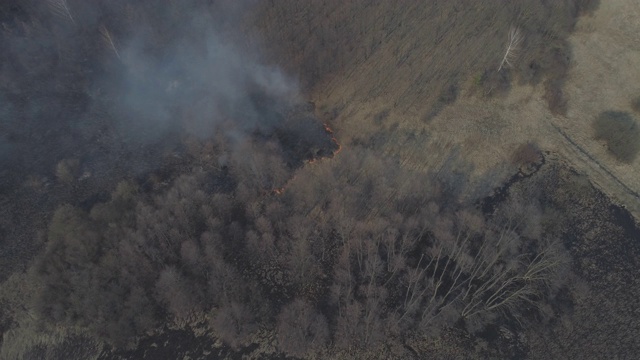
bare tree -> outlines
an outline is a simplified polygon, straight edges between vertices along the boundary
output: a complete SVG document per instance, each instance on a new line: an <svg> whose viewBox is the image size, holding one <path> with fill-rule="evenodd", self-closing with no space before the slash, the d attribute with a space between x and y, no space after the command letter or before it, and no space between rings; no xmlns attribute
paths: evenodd
<svg viewBox="0 0 640 360"><path fill-rule="evenodd" d="M71 13L70 9L66 0L47 0L50 8L53 13L58 16L63 18L67 18L69 20L75 25L75 21Z"/></svg>
<svg viewBox="0 0 640 360"><path fill-rule="evenodd" d="M218 309L210 324L218 336L224 341L234 348L243 344L249 340L251 336L258 328L258 326L251 310L246 306L237 302L230 302Z"/></svg>
<svg viewBox="0 0 640 360"><path fill-rule="evenodd" d="M193 312L202 310L199 305L199 296L189 287L185 277L174 267L168 267L161 271L158 281L156 283L156 290L161 300L166 303L169 311L178 318L185 318Z"/></svg>
<svg viewBox="0 0 640 360"><path fill-rule="evenodd" d="M513 62L517 56L519 49L519 47L523 39L517 27L513 27L509 30L508 37L508 41L504 56L503 57L499 67L498 72L505 66L511 67L513 66Z"/></svg>
<svg viewBox="0 0 640 360"><path fill-rule="evenodd" d="M118 59L120 59L120 56L111 34L107 28L103 25L102 24L99 28L100 33L103 38L103 39L108 46L112 49Z"/></svg>
<svg viewBox="0 0 640 360"><path fill-rule="evenodd" d="M311 351L317 350L325 346L329 338L329 330L326 318L320 313L316 311L313 305L300 299L296 299L291 303L285 306L278 317L277 322L277 335L280 348L289 354L302 357Z"/></svg>

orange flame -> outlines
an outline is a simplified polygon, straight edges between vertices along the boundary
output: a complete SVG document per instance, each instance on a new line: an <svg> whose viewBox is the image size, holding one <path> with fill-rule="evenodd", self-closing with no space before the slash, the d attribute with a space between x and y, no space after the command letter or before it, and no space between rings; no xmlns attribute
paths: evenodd
<svg viewBox="0 0 640 360"><path fill-rule="evenodd" d="M323 123L323 126L327 134L329 134L332 142L337 146L337 149L328 157L331 158L338 154L342 149L342 147L335 137L336 136L333 136L334 132L327 123ZM314 158L306 161L308 162L306 163L311 164L323 158Z"/></svg>
<svg viewBox="0 0 640 360"><path fill-rule="evenodd" d="M335 139L334 137L334 142L336 143L337 147L336 151L334 151L333 156L337 155L342 149L342 147Z"/></svg>
<svg viewBox="0 0 640 360"><path fill-rule="evenodd" d="M334 156L338 154L342 149L342 147L333 134L334 133L327 123L323 123L324 127L327 132L327 133L331 135L331 140L336 144L337 148L334 152L333 155Z"/></svg>

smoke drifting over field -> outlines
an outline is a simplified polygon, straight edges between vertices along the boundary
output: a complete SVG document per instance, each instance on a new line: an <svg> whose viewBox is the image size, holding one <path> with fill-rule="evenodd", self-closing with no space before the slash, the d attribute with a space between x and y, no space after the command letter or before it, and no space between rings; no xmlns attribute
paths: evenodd
<svg viewBox="0 0 640 360"><path fill-rule="evenodd" d="M249 134L271 137L281 128L301 139L322 139L315 147L332 146L321 125L307 113L301 119L297 83L277 68L261 62L258 53L236 44L243 36L228 30L228 24L238 21L251 4L245 1L232 3L192 1L171 2L159 6L113 1L87 2L51 0L39 2L17 2L3 6L4 23L3 47L0 96L2 100L0 149L6 177L10 176L9 167L21 169L23 173L52 174L54 164L65 158L78 158L80 168L97 175L115 167L127 172L144 172L155 167L160 153L174 150L179 137L194 136L202 139L221 135L232 143L246 142ZM281 146L298 150L299 140Z"/></svg>
<svg viewBox="0 0 640 360"><path fill-rule="evenodd" d="M283 186L292 171L306 160L332 155L338 146L313 113L313 107L303 102L298 93L297 80L262 60L259 52L247 45L254 40L238 32L237 23L253 5L248 1L204 1L198 0L153 2L56 0L10 0L0 4L0 195L0 250L10 261L0 262L0 280L17 267L23 267L36 254L39 244L34 241L37 230L46 227L50 212L63 202L87 208L106 198L120 179L134 179L147 189L165 185L187 168L198 166L224 167L251 179L264 191ZM234 179L220 175L214 182L223 183L226 189L234 185Z"/></svg>
<svg viewBox="0 0 640 360"><path fill-rule="evenodd" d="M224 122L233 122L226 125L239 131L267 130L277 125L277 120L268 113L293 103L297 95L296 83L284 75L279 69L259 64L251 53L242 52L231 43L223 38L210 26L213 20L205 15L195 15L194 20L179 31L180 35L164 44L158 53L153 53L146 35L137 36L126 44L121 57L125 69L123 79L117 84L122 90L117 106L129 113L137 115L138 126L172 127L177 118L183 118L187 129L198 135L210 135L216 127ZM273 109L261 109L256 102L258 96L267 97L272 100Z"/></svg>

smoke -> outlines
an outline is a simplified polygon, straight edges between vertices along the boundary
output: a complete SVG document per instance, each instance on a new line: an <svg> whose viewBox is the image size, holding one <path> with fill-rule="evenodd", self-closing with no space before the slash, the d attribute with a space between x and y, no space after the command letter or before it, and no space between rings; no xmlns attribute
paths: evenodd
<svg viewBox="0 0 640 360"><path fill-rule="evenodd" d="M123 67L116 87L119 95L112 107L126 121L119 124L126 132L140 141L152 140L177 128L199 136L210 136L216 131L225 131L236 136L254 131L269 132L280 121L270 112L286 108L298 101L298 90L296 82L277 68L259 63L257 54L241 50L229 39L214 29L215 19L207 14L192 13L189 21L172 27L170 37L161 40L161 44L154 46L153 42L158 40L153 33L159 29L134 29L135 36L127 41L120 51ZM270 108L265 108L262 100L268 100Z"/></svg>
<svg viewBox="0 0 640 360"><path fill-rule="evenodd" d="M221 135L235 142L242 142L250 134L268 135L283 127L287 110L300 102L297 81L287 76L277 67L264 63L257 52L238 43L247 37L236 26L253 5L248 1L145 1L141 2L56 0L16 2L0 5L0 15L5 31L0 35L4 51L0 58L0 125L0 163L13 165L4 173L51 173L57 162L65 158L79 158L83 168L96 175L115 170L142 173L158 165L160 153L171 151L186 134L203 138ZM59 12L62 3L69 12Z"/></svg>

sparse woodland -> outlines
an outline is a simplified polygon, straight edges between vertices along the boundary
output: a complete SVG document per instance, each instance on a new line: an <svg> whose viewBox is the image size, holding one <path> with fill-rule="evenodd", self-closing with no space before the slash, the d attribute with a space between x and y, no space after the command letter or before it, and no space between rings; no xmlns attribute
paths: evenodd
<svg viewBox="0 0 640 360"><path fill-rule="evenodd" d="M34 310L45 323L78 326L116 346L130 346L133 339L168 319L178 320L205 315L214 334L234 347L249 344L258 330L274 330L280 350L300 357L329 347L351 351L365 349L414 336L434 336L447 327L463 326L473 333L494 322L509 318L524 326L543 313L539 311L564 285L565 277L559 275L568 264L563 248L541 226L540 208L513 200L488 218L474 209L473 203L461 200L468 184L462 173L454 183L434 175L426 176L403 171L392 161L372 157L353 149L332 160L318 165L312 179L302 174L291 179L282 194L271 193L269 188L249 187L259 174L243 171L241 164L230 163L227 170L197 171L177 177L169 188L158 194L146 194L130 182L120 183L107 202L94 205L88 212L65 204L55 211L48 231L46 248L31 271L42 285L35 297ZM238 184L232 191L223 191L206 185L212 177L230 177Z"/></svg>

